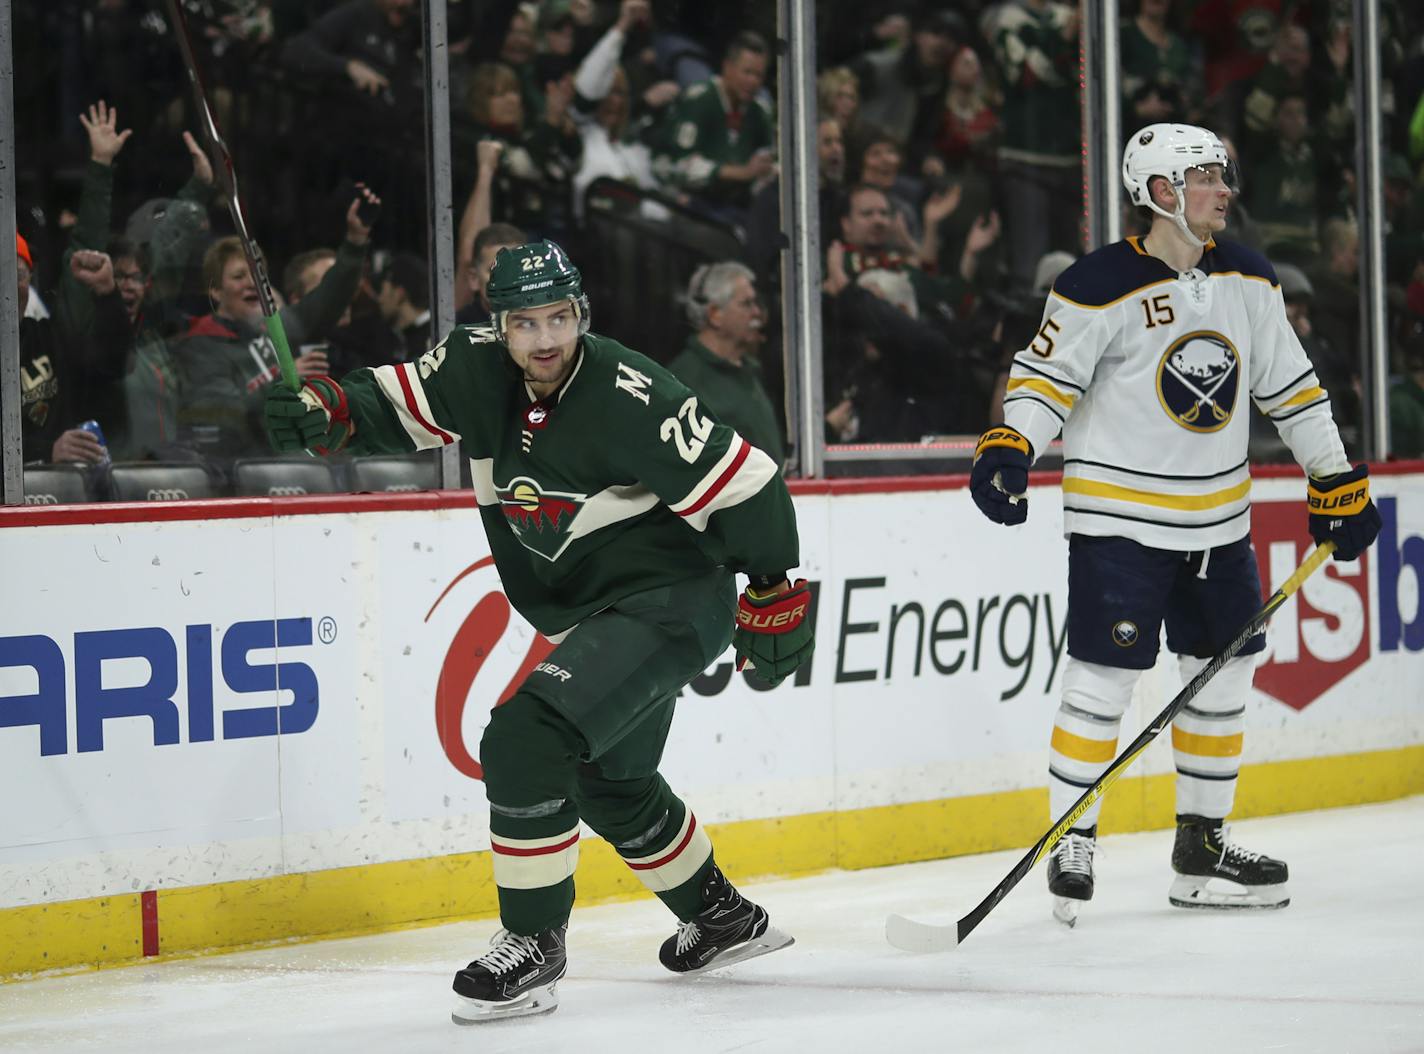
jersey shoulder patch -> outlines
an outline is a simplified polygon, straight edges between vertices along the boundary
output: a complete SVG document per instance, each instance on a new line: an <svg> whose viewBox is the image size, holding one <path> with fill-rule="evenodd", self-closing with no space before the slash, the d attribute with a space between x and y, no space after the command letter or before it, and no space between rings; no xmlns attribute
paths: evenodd
<svg viewBox="0 0 1424 1054"><path fill-rule="evenodd" d="M1052 293L1059 298L1083 307L1096 308L1106 307L1130 295L1141 288L1172 277L1170 270L1163 262L1142 252L1132 240L1123 240L1100 248L1076 261L1060 274L1053 286Z"/></svg>
<svg viewBox="0 0 1424 1054"><path fill-rule="evenodd" d="M607 386L647 406L654 400L668 395L669 385L680 389L681 383L664 366L610 338L590 333L584 337L588 366L592 368L591 378L599 388Z"/></svg>
<svg viewBox="0 0 1424 1054"><path fill-rule="evenodd" d="M470 344L498 343L498 338L492 322L458 325L454 327L464 338Z"/></svg>
<svg viewBox="0 0 1424 1054"><path fill-rule="evenodd" d="M1273 286L1279 286L1279 281L1273 266L1265 256L1253 249L1240 243L1228 241L1218 241L1204 255L1204 269L1209 273L1233 272L1267 281Z"/></svg>
<svg viewBox="0 0 1424 1054"><path fill-rule="evenodd" d="M702 81L689 86L683 92L682 99L690 101L695 100L706 94L710 86L710 82L706 81Z"/></svg>

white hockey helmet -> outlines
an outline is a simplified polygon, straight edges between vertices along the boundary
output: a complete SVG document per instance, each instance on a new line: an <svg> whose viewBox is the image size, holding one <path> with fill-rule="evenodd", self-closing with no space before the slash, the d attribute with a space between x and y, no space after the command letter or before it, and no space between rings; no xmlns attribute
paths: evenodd
<svg viewBox="0 0 1424 1054"><path fill-rule="evenodd" d="M1204 244L1186 226L1184 190L1187 170L1215 164L1222 166L1223 180L1234 195L1240 191L1236 168L1219 137L1209 129L1183 124L1158 123L1144 127L1129 139L1123 154L1123 182L1133 203L1172 220L1189 240L1199 245ZM1149 181L1155 177L1167 178L1176 196L1176 209L1170 213L1153 201L1149 188Z"/></svg>

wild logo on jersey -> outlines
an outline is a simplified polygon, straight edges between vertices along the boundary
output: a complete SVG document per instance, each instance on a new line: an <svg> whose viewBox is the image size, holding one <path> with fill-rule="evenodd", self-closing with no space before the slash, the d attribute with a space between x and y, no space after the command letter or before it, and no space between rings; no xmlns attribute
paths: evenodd
<svg viewBox="0 0 1424 1054"><path fill-rule="evenodd" d="M1157 371L1157 387L1160 403L1168 415L1182 427L1194 432L1207 433L1218 431L1230 421L1236 407L1241 377L1241 358L1233 343L1220 333L1205 330L1190 332L1180 337L1168 347L1162 358Z"/></svg>
<svg viewBox="0 0 1424 1054"><path fill-rule="evenodd" d="M495 487L501 509L513 533L525 548L551 561L556 560L570 540L571 526L588 498L583 494L547 491L530 477L516 477L503 487Z"/></svg>

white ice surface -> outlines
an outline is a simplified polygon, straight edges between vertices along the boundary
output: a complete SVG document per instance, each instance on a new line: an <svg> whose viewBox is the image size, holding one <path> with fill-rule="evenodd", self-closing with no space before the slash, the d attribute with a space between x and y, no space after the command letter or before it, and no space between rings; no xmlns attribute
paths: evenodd
<svg viewBox="0 0 1424 1054"><path fill-rule="evenodd" d="M493 920L0 985L0 1051L283 1052L629 1052L778 1051L889 1054L907 1051L1008 1052L1331 1052L1424 1052L1424 799L1243 822L1232 828L1240 843L1289 861L1293 904L1280 912L1193 913L1168 907L1170 832L1113 837L1099 844L1097 894L1072 931L1052 920L1042 873L1030 874L957 951L917 957L888 948L882 934L888 911L950 922L985 896L1021 854L1007 853L745 886L798 941L789 949L693 981L670 976L656 963L656 947L672 930L670 917L654 900L576 910L570 929L571 963L556 1013L529 1019L458 1028L449 1021L451 974L486 946Z"/></svg>

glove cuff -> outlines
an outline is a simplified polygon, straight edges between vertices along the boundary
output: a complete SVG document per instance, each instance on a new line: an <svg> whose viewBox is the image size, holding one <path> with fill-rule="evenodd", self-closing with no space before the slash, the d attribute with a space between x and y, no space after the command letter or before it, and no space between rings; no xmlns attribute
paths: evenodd
<svg viewBox="0 0 1424 1054"><path fill-rule="evenodd" d="M808 612L811 598L805 579L799 579L788 592L770 597L757 597L749 588L739 599L736 621L739 628L753 633L774 634L786 633L799 627Z"/></svg>
<svg viewBox="0 0 1424 1054"><path fill-rule="evenodd" d="M992 427L981 435L975 450L975 461L988 450L995 448L1005 448L1019 452L1031 463L1033 455L1032 445L1027 438L1015 429L1005 424L1001 424Z"/></svg>
<svg viewBox="0 0 1424 1054"><path fill-rule="evenodd" d="M301 392L304 401L310 404L314 398L316 404L313 408L319 408L325 412L328 418L327 438L332 441L312 448L315 453L324 456L338 452L349 442L354 430L352 425L347 397L339 383L329 376L317 375L306 379Z"/></svg>
<svg viewBox="0 0 1424 1054"><path fill-rule="evenodd" d="M1368 465L1361 465L1354 469L1323 479L1308 478L1308 499L1309 513L1334 519L1359 515L1370 503Z"/></svg>

